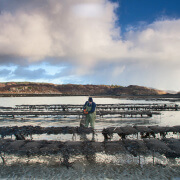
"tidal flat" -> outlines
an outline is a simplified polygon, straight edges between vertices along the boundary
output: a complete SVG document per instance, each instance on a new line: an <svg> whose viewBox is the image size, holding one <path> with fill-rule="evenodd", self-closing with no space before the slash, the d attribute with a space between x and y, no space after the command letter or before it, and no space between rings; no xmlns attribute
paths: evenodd
<svg viewBox="0 0 180 180"><path fill-rule="evenodd" d="M5 159L6 163L4 165L2 159L0 159L0 178L3 179L82 179L158 179L180 179L180 162L179 158L173 159L169 159L157 153L154 157L150 156L141 156L139 161L139 157L135 157L130 154L117 154L113 156L102 153L97 153L93 159L89 160L84 156L72 156L69 160L72 166L68 167L61 165L61 156L54 155L50 156L36 156L24 157L5 154L1 154ZM97 117L95 128L97 132L103 129L111 126L115 127L122 126L132 126L136 125L151 126L157 125L162 126L172 126L179 125L180 114L179 111L162 111L160 115L154 115L151 117L141 117L143 118L113 116L109 115L102 117ZM0 127L9 126L32 126L53 127L70 126L74 127L79 126L80 118L76 116L65 117L67 116L52 117L46 116L42 117L18 116L14 118L10 117L0 117ZM61 104L74 104L83 105L88 98L87 96L75 96L61 97L0 97L1 106L6 107L14 107L17 105L22 105ZM158 103L164 105L174 106L174 103L169 101L169 99L158 100L128 99L108 97L94 97L94 101L98 104L141 104L139 103L150 104ZM34 140L47 140L70 141L75 141L80 139L77 135L73 140L71 135L48 135L45 134L41 135L32 136ZM101 142L104 140L102 134L98 133L95 136L95 141ZM168 134L174 138L179 139L179 134ZM112 140L119 140L119 136L114 136ZM179 102L175 103L180 106ZM15 138L13 137L5 137L8 138Z"/></svg>

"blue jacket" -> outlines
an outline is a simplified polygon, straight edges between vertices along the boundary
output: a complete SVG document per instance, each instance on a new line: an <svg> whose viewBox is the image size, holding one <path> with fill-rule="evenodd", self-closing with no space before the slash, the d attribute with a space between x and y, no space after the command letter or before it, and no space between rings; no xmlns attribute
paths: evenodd
<svg viewBox="0 0 180 180"><path fill-rule="evenodd" d="M89 113L93 113L94 112L96 107L96 103L92 102L92 104L91 104L87 101L86 101L83 107L84 110L86 108L86 104L88 106L92 106L91 112L90 110Z"/></svg>

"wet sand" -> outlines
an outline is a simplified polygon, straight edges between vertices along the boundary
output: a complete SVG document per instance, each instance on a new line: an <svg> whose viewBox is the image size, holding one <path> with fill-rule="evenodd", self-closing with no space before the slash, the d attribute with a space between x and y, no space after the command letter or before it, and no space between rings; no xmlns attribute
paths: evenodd
<svg viewBox="0 0 180 180"><path fill-rule="evenodd" d="M56 164L57 165L33 164L16 164L9 166L0 166L1 171L0 172L0 178L3 179L50 179L75 180L73 179L81 180L104 179L108 180L113 179L133 180L146 179L151 179L155 180L164 179L162 180L176 179L180 178L180 167L176 165L169 166L157 165L153 166L152 164L142 166L132 164L122 165L115 165L111 163L103 163L97 164L80 161L76 161L73 165L74 166L68 169L66 167Z"/></svg>

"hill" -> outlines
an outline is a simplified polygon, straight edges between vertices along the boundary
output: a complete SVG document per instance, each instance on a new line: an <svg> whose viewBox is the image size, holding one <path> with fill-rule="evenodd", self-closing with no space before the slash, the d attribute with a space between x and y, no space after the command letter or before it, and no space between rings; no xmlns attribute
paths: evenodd
<svg viewBox="0 0 180 180"><path fill-rule="evenodd" d="M49 83L43 83L23 82L9 82L5 83L0 83L0 94L5 94L3 95L10 94L25 94L23 95L33 94L40 95L44 94L55 95L116 95L120 96L133 95L158 95L167 94L167 92L150 88L144 87L143 86L131 85L126 87L115 85L86 85L66 84L60 85Z"/></svg>

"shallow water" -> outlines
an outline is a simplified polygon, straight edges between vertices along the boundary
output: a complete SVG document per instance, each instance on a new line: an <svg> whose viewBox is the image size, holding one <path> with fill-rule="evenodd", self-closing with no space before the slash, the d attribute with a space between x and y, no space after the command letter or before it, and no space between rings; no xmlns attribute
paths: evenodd
<svg viewBox="0 0 180 180"><path fill-rule="evenodd" d="M97 130L101 130L104 128L111 126L117 127L118 126L122 126L131 125L129 126L138 125L155 125L170 126L179 125L180 115L179 111L164 111L159 115L155 115L151 118L147 117L129 117L123 118L117 115L112 115L114 116L109 115L101 117L97 116L95 128ZM59 126L79 126L80 121L82 117L76 116L42 116L38 117L26 116L20 117L22 116L16 116L15 118L9 117L0 117L0 126L26 126L30 125L47 127L52 126L58 127ZM15 105L24 105L57 104L78 104L83 105L88 98L87 96L76 96L66 97L61 97L1 97L0 102L1 106L10 107L15 107ZM94 101L98 104L116 104L120 103L125 104L129 103L136 104L144 104L157 103L170 105L174 104L166 101L154 101L138 100L138 101L115 98L96 98L95 96ZM103 140L101 135L97 133L96 140ZM53 139L49 136L41 136L49 139L49 138ZM57 140L61 140L61 139L56 136ZM41 138L36 136L33 138Z"/></svg>
<svg viewBox="0 0 180 180"><path fill-rule="evenodd" d="M155 115L151 118L147 117L148 118L122 118L119 116L103 116L103 118L97 118L96 125L96 129L101 129L108 126L116 126L135 125L139 124L144 125L148 124L171 125L179 125L180 113L177 111L165 111L160 115ZM83 105L87 101L88 97L84 96L71 96L66 97L61 97L0 97L0 105L7 107L15 107L15 105L30 105L51 104L76 104ZM78 126L80 121L79 116L63 117L65 116L51 117L43 117L35 118L26 116L24 117L16 117L15 119L9 118L1 118L1 126L8 125L9 123L12 125L16 124L17 125L27 125L27 124L31 125L56 126ZM135 104L140 103L144 104L155 103L168 104L166 105L174 104L166 101L158 101L134 100L130 100L115 98L96 98L95 96L94 101L97 104L107 104L130 103ZM180 103L176 103L176 104L180 105Z"/></svg>
<svg viewBox="0 0 180 180"><path fill-rule="evenodd" d="M131 155L120 155L112 156L104 154L96 154L96 161L90 162L83 156L75 157L71 159L73 163L71 168L68 169L60 164L60 156L48 157L38 157L24 158L24 162L21 162L21 158L6 156L7 165L3 166L1 162L0 178L17 179L91 179L171 179L180 177L179 158L171 162L162 156L156 154L154 167L152 163L152 156L148 157L141 157L141 162L139 166L139 159L135 158ZM180 115L179 111L164 111L159 115L155 115L151 118L147 117L139 118L130 118L132 117L123 118L119 116L110 116L97 117L95 128L97 132L95 138L96 141L103 141L103 136L97 131L105 128L111 126L141 125L157 125L170 126L179 125ZM0 117L0 126L27 126L29 125L46 127L51 126L78 126L81 119L77 116L63 117L65 116L51 117L22 117L8 118ZM15 107L15 105L30 104L30 105L43 104L78 104L83 105L88 98L87 96L74 96L70 97L0 97L0 106ZM94 101L99 104L134 103L132 104L141 103L152 103L173 104L166 101L152 101L138 100L138 101L115 98L99 98L95 97ZM79 136L72 137L72 135L48 135L44 134L39 136L33 136L33 139L38 140L44 139L65 141L68 140L80 140ZM120 138L115 135L112 140L117 140ZM87 136L90 140L91 135Z"/></svg>

